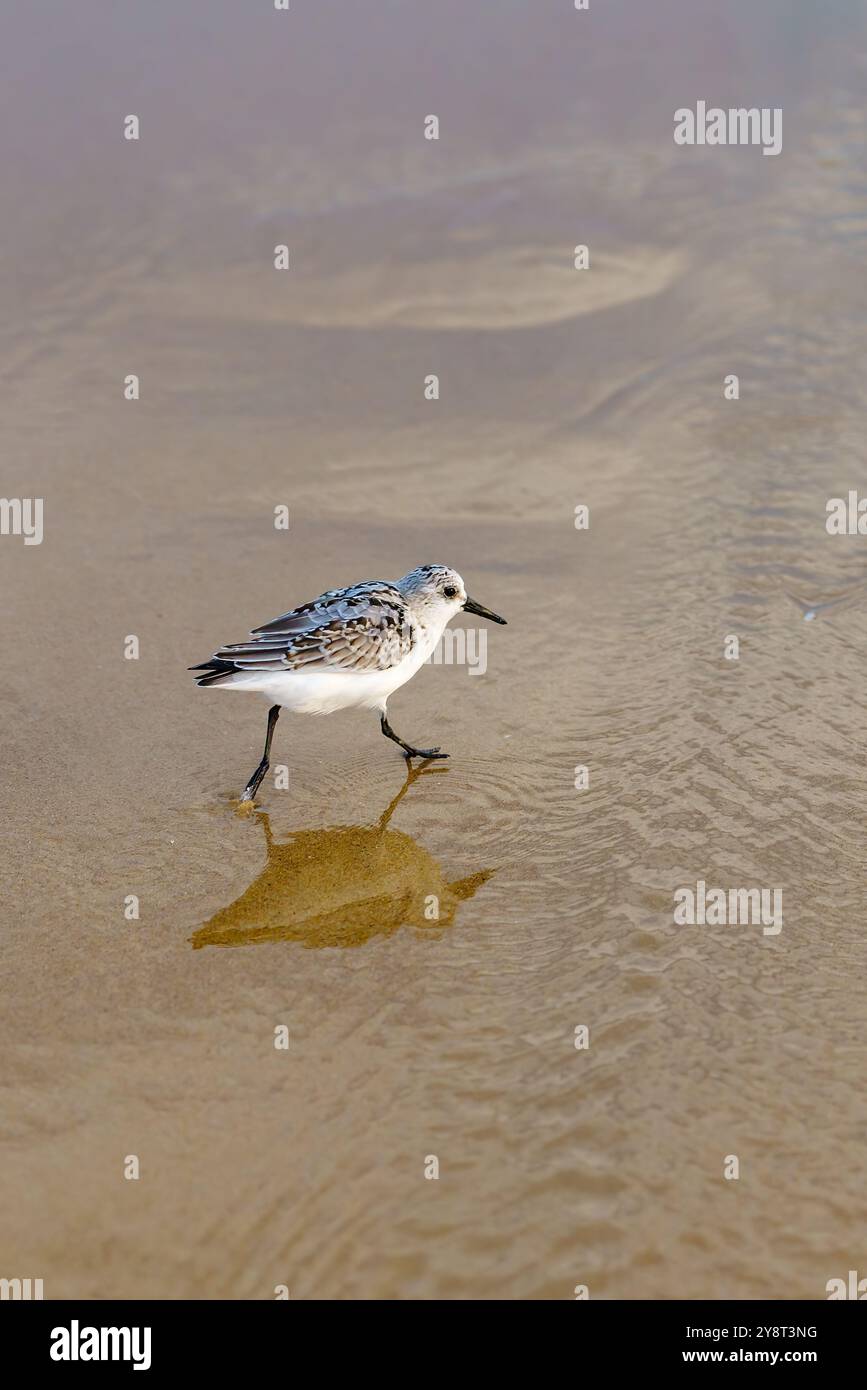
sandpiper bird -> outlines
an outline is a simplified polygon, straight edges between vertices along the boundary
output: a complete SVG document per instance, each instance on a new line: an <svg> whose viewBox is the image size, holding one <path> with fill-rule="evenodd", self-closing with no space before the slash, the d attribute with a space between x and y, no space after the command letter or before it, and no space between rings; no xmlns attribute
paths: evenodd
<svg viewBox="0 0 867 1390"><path fill-rule="evenodd" d="M438 748L417 748L401 739L389 725L386 712L389 695L409 680L432 653L449 619L462 610L501 624L507 621L468 597L460 574L444 565L422 565L395 582L369 581L328 592L252 631L249 641L220 648L210 660L188 669L200 672L198 686L217 685L262 693L270 702L263 756L240 798L252 801L268 769L272 737L281 709L322 715L349 707L379 710L382 733L403 748L406 758L447 758Z"/></svg>

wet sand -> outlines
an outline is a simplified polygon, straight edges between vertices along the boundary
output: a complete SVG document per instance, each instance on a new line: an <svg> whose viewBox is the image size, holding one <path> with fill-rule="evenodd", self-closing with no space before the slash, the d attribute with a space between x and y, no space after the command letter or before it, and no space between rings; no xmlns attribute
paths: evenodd
<svg viewBox="0 0 867 1390"><path fill-rule="evenodd" d="M511 3L468 16L463 5L357 7L323 1L314 14L240 16L227 5L76 6L75 15L13 20L0 92L0 156L10 202L1 267L4 495L45 497L44 544L0 537L3 608L3 1072L0 1275L43 1278L47 1297L270 1298L281 1283L297 1298L570 1298L580 1282L599 1298L824 1298L826 1281L863 1263L864 1020L863 667L867 628L865 538L827 535L825 501L867 484L864 454L865 23L860 9L666 3L646 17ZM232 800L261 755L263 701L194 687L185 667L325 587L449 562L510 625L489 631L487 673L429 665L389 705L400 733L448 749L449 765L413 780L370 716L280 720L273 749L290 785L263 784L259 812L239 815ZM783 154L674 147L673 108L699 97L785 108ZM673 925L673 892L700 879L725 886L783 886L784 929ZM120 138L126 112L143 116L138 146ZM291 245L291 272L271 268L276 243ZM441 114L440 142L421 138L427 112ZM591 271L571 269L575 244L590 245ZM140 374L141 400L123 401L123 376ZM740 401L722 399L728 372L741 376ZM722 658L729 633L740 635L740 661ZM423 399L427 374L440 375L440 400ZM589 531L573 527L577 503L591 507ZM740 1157L739 1181L722 1178L727 1154ZM123 660L126 635L139 636L140 660ZM127 1154L139 1155L140 1180L123 1179ZM426 1155L439 1156L440 1180L424 1180ZM273 527L276 505L289 505L289 531Z"/></svg>

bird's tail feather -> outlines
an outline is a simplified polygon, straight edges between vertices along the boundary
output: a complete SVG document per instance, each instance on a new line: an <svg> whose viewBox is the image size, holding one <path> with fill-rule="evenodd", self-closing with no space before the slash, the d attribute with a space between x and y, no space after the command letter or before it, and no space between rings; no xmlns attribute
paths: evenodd
<svg viewBox="0 0 867 1390"><path fill-rule="evenodd" d="M187 669L196 672L205 673L196 677L196 685L201 686L207 686L219 684L238 672L233 663L216 658L212 658L208 661Z"/></svg>

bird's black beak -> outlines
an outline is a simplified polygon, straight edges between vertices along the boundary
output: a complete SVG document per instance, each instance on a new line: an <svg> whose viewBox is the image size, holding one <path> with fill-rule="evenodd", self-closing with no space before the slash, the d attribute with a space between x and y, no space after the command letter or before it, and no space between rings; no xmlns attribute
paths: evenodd
<svg viewBox="0 0 867 1390"><path fill-rule="evenodd" d="M468 597L463 605L463 609L468 612L502 625L506 625L506 619L498 615L487 608Z"/></svg>

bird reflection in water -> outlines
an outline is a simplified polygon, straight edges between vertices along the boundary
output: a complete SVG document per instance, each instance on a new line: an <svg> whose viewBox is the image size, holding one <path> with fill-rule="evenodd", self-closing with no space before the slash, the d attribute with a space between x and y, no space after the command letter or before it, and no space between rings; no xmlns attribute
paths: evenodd
<svg viewBox="0 0 867 1390"><path fill-rule="evenodd" d="M297 942L309 948L360 946L375 937L387 937L406 924L434 936L453 923L458 904L472 897L494 870L484 870L448 883L437 860L406 833L389 828L389 822L400 800L419 777L442 774L444 769L411 768L404 785L374 826L345 826L294 832L285 844L274 841L268 814L258 810L254 817L263 825L268 863L241 896L200 927L191 938L192 947L245 945L266 941ZM435 897L438 916L431 918Z"/></svg>

